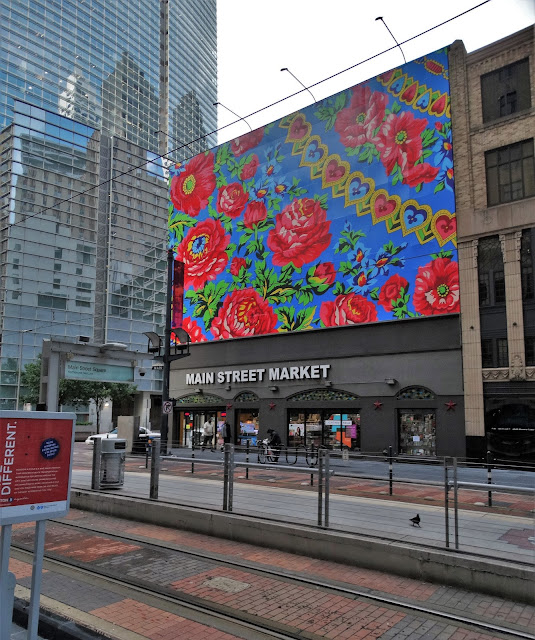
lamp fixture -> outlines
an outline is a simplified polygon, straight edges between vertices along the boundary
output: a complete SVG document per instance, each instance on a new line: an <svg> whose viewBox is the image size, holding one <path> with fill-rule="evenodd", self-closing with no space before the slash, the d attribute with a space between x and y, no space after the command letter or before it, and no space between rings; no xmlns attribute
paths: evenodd
<svg viewBox="0 0 535 640"><path fill-rule="evenodd" d="M312 97L315 104L317 102L315 98L310 89L303 84L288 68L281 68L281 72L285 71L289 73L305 90L309 92L309 93Z"/></svg>
<svg viewBox="0 0 535 640"><path fill-rule="evenodd" d="M228 383L225 387L225 391L230 391L231 389L231 385L229 384Z"/></svg>
<svg viewBox="0 0 535 640"><path fill-rule="evenodd" d="M399 43L396 39L384 20L382 16L380 16L375 19L376 21L380 20L384 25L394 40L397 46L400 50L402 54L404 61L405 65L407 63L404 52L403 51L400 44Z"/></svg>
<svg viewBox="0 0 535 640"><path fill-rule="evenodd" d="M203 389L201 388L196 388L196 393L201 394L203 394Z"/></svg>
<svg viewBox="0 0 535 640"><path fill-rule="evenodd" d="M273 385L268 388L273 392L274 392L278 391L279 387L275 385Z"/></svg>
<svg viewBox="0 0 535 640"><path fill-rule="evenodd" d="M239 120L243 120L247 125L251 131L253 131L252 127L250 125L244 117L241 117L236 113L230 109L220 102L213 102L213 106L221 106L238 118Z"/></svg>
<svg viewBox="0 0 535 640"><path fill-rule="evenodd" d="M394 385L397 383L396 379L392 378L385 378L384 382L388 385Z"/></svg>
<svg viewBox="0 0 535 640"><path fill-rule="evenodd" d="M327 379L324 383L324 386L328 387L332 387L332 381L328 380Z"/></svg>

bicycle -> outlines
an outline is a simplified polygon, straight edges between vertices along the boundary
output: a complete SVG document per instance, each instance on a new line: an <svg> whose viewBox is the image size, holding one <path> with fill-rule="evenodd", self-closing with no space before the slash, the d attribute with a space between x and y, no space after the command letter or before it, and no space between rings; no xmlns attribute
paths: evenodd
<svg viewBox="0 0 535 640"><path fill-rule="evenodd" d="M277 462L280 454L278 456L273 450L269 444L268 439L264 439L258 446L258 450L257 454L259 463L262 464L266 463L266 460L269 463Z"/></svg>

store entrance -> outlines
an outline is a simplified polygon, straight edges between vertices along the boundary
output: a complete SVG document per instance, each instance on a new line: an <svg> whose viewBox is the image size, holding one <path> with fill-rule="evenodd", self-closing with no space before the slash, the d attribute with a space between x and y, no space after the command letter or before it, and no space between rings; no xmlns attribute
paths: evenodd
<svg viewBox="0 0 535 640"><path fill-rule="evenodd" d="M399 412L399 453L403 455L420 456L436 456L436 419L434 410L424 410L402 409Z"/></svg>
<svg viewBox="0 0 535 640"><path fill-rule="evenodd" d="M251 447L257 446L258 440L259 425L258 414L258 410L240 410L236 412L236 417L235 424L237 425L236 430L236 444L243 446L247 446L247 441Z"/></svg>
<svg viewBox="0 0 535 640"><path fill-rule="evenodd" d="M308 447L317 447L322 446L332 449L339 449L346 448L352 450L360 450L360 415L357 410L347 410L334 411L328 410L298 410L289 412L288 423L288 446L293 447L303 446Z"/></svg>
<svg viewBox="0 0 535 640"><path fill-rule="evenodd" d="M174 445L190 448L194 445L196 449L202 446L203 438L203 425L213 419L214 425L213 447L219 447L224 442L221 434L223 425L226 419L226 411L215 408L211 409L180 411L178 415L178 434L177 441L181 443L180 445Z"/></svg>

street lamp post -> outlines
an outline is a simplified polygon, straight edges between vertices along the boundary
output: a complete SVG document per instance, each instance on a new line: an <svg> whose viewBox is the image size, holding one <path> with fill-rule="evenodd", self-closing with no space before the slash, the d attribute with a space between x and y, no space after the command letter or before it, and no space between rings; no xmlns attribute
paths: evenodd
<svg viewBox="0 0 535 640"><path fill-rule="evenodd" d="M169 401L170 365L175 360L189 356L190 337L184 329L178 327L173 330L179 343L174 344L171 349L171 312L173 289L174 254L172 249L168 249L167 258L167 287L165 321L165 328L163 344L161 338L155 332L144 332L149 340L148 352L154 354L154 359L162 361L163 365L161 436L161 451L166 455L169 433L169 414L167 410Z"/></svg>

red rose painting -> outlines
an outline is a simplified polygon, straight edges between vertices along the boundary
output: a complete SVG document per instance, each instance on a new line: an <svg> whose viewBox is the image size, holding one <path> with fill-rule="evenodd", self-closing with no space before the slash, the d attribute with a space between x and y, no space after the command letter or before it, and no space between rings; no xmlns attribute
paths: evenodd
<svg viewBox="0 0 535 640"><path fill-rule="evenodd" d="M244 164L239 175L240 179L245 181L250 179L254 177L256 173L257 169L259 165L259 160L257 155L253 154L252 158L248 162Z"/></svg>
<svg viewBox="0 0 535 640"><path fill-rule="evenodd" d="M179 211L183 212L192 217L196 217L202 209L207 206L209 197L215 189L216 183L214 172L214 157L212 151L207 154L200 154L196 156L187 164L182 172L174 176L172 180L170 192L170 198L175 208Z"/></svg>
<svg viewBox="0 0 535 640"><path fill-rule="evenodd" d="M267 216L267 210L265 204L261 201L251 201L248 205L244 215L244 226L250 229L255 225L264 220Z"/></svg>
<svg viewBox="0 0 535 640"><path fill-rule="evenodd" d="M400 298L402 289L406 292L408 288L408 281L398 274L393 274L383 285L379 293L378 303L387 311L392 311L392 303Z"/></svg>
<svg viewBox="0 0 535 640"><path fill-rule="evenodd" d="M458 264L449 258L436 258L424 266L419 268L416 277L413 299L413 304L416 311L425 316L459 312L459 281Z"/></svg>
<svg viewBox="0 0 535 640"><path fill-rule="evenodd" d="M329 286L333 284L336 278L336 268L332 262L325 262L317 265L314 271L309 280L311 284L318 285L327 285Z"/></svg>
<svg viewBox="0 0 535 640"><path fill-rule="evenodd" d="M238 217L244 208L248 200L248 193L244 191L243 186L239 183L236 182L220 187L218 191L217 207L217 211L232 218Z"/></svg>
<svg viewBox="0 0 535 640"><path fill-rule="evenodd" d="M339 134L341 142L347 147L353 148L374 140L373 131L380 126L385 114L385 110L388 103L388 96L379 92L371 92L370 87L358 86L354 88L349 107L341 110L336 118L335 129Z"/></svg>
<svg viewBox="0 0 535 640"><path fill-rule="evenodd" d="M225 252L230 240L230 236L225 234L225 230L219 221L209 218L200 222L190 230L178 247L176 260L184 262L184 282L185 288L192 286L196 290L204 286L207 281L213 280L227 267L228 257Z"/></svg>
<svg viewBox="0 0 535 640"><path fill-rule="evenodd" d="M334 301L327 301L322 303L320 310L320 319L326 327L336 326L340 326L373 322L377 321L377 310L373 302L360 295L353 293L344 294L338 295Z"/></svg>
<svg viewBox="0 0 535 640"><path fill-rule="evenodd" d="M242 268L247 268L247 264L245 259L244 258L234 257L231 263L230 270L231 274L236 277L239 276L240 271Z"/></svg>
<svg viewBox="0 0 535 640"><path fill-rule="evenodd" d="M226 297L217 315L214 319L211 326L212 333L216 339L225 339L274 333L278 318L267 301L261 298L254 289L243 289L234 291Z"/></svg>
<svg viewBox="0 0 535 640"><path fill-rule="evenodd" d="M421 134L427 126L427 119L415 119L410 111L403 111L399 115L389 114L378 132L376 146L381 156L381 160L388 175L393 171L396 162L404 175L410 169L420 157L422 150Z"/></svg>
<svg viewBox="0 0 535 640"><path fill-rule="evenodd" d="M231 148L234 155L239 156L261 143L263 136L263 127L250 132L242 136L231 141Z"/></svg>
<svg viewBox="0 0 535 640"><path fill-rule="evenodd" d="M292 262L296 269L318 258L329 245L331 241L329 230L331 222L327 220L327 214L318 201L308 198L295 200L276 216L275 228L270 231L267 240L267 245L273 253L272 259L273 265L284 266Z"/></svg>
<svg viewBox="0 0 535 640"><path fill-rule="evenodd" d="M201 329L197 323L189 317L186 317L183 319L182 328L189 334L191 343L206 342L207 338L203 334Z"/></svg>

